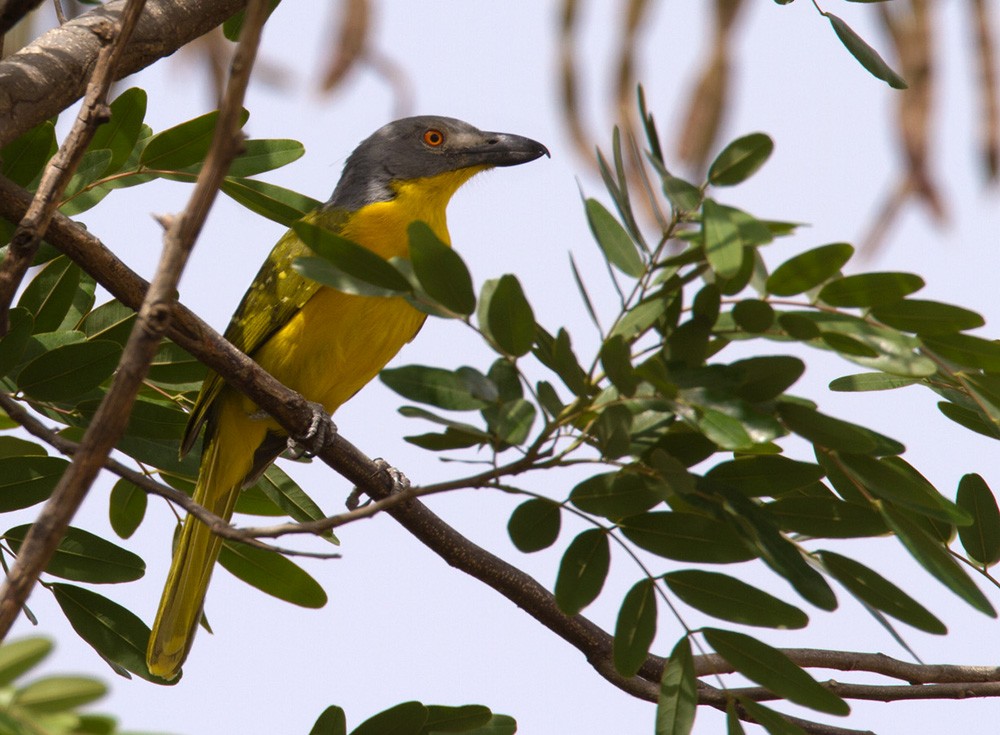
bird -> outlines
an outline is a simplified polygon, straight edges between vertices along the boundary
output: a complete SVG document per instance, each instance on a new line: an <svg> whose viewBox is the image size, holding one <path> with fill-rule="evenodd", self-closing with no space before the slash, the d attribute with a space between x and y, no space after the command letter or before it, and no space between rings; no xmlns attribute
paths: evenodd
<svg viewBox="0 0 1000 735"><path fill-rule="evenodd" d="M345 293L309 280L292 269L294 260L312 252L291 229L276 244L249 287L223 336L278 380L330 414L367 384L419 331L426 317L399 296L386 298ZM440 240L450 245L445 210L454 192L475 174L493 168L519 165L550 154L543 144L524 136L483 131L456 118L422 115L389 122L359 144L347 160L330 200L302 218L367 248L384 259L408 255L408 225L424 221ZM181 443L181 455L191 450L204 426L203 449L193 500L218 516L229 521L241 489L253 484L289 443L286 432L252 402L212 372L202 384ZM145 661L151 675L167 680L176 680L191 648L222 539L190 514L184 521L150 635Z"/></svg>

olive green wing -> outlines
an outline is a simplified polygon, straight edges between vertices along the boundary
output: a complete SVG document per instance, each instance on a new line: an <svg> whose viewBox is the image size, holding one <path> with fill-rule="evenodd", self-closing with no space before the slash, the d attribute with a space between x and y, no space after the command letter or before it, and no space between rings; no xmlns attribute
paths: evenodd
<svg viewBox="0 0 1000 735"><path fill-rule="evenodd" d="M321 286L317 283L300 275L291 268L295 259L313 253L292 230L288 230L276 244L255 277L234 314L224 334L225 338L244 353L251 355L294 316ZM203 384L190 415L181 446L181 453L186 454L192 447L202 426L209 417L211 409L225 382L217 373L210 371ZM308 214L304 219L316 222L336 232L342 227L346 212L319 212Z"/></svg>

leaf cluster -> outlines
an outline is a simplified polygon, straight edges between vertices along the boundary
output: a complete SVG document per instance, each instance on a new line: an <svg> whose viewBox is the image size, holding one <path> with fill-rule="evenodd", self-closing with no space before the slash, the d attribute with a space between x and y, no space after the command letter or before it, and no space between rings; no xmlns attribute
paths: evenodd
<svg viewBox="0 0 1000 735"><path fill-rule="evenodd" d="M984 479L971 473L949 497L903 458L904 444L869 427L822 412L815 401L792 392L807 365L784 350L793 343L834 355L865 370L834 380L832 390L866 392L920 386L936 393L944 416L980 434L1000 439L1000 344L968 333L984 324L982 316L960 306L918 298L925 281L914 273L844 273L855 251L848 242L817 245L769 267L765 253L773 243L796 233L795 223L763 219L724 202L727 188L741 184L763 166L775 147L767 134L753 133L734 140L719 153L701 183L672 175L661 155L654 120L642 109L648 151L643 171L649 190L663 192L645 203L661 226L653 235L640 226L621 138L616 131L609 159L599 158L611 206L587 197L583 208L621 309L609 319L598 312L574 262L572 274L601 341L596 354L584 356L575 349L570 325L540 325L516 275L485 281L476 297L463 261L418 225L411 229L411 260L377 263L359 248L323 245L323 234L314 233L317 256L301 272L348 292L406 299L429 314L462 320L497 354L488 368L409 365L382 372L382 381L409 402L402 415L433 423L438 430L407 437L408 441L434 452L474 451L494 470L468 478L469 486L494 485L530 496L514 509L508 526L512 542L524 553L555 546L567 513L590 524L564 547L554 587L556 601L568 616L581 612L601 594L615 546L634 560L642 576L622 601L615 632L615 665L627 677L641 670L658 628L658 608L677 603L731 623L781 629L803 628L809 622L808 606L832 612L843 593L853 597L904 646L906 642L891 620L941 635L947 627L914 597L862 562L830 549L838 539L892 537L939 583L985 615L997 613L949 546L958 535L967 562L985 575L1000 553L1000 513ZM693 636L725 657L735 669L783 698L830 714L845 715L848 706L771 646L740 632L689 626L681 616L685 642ZM658 732L687 732L693 719L694 674L679 643L664 676L663 720L674 723ZM785 600L730 575L682 565L729 565L757 560L790 585L800 600ZM557 487L552 470L583 465L598 470L563 495L512 488L507 477L546 470L546 487ZM795 726L765 706L734 697L731 705L781 733ZM752 341L762 346L755 357L725 358L728 346ZM784 445L794 436L811 446L811 457L788 457Z"/></svg>

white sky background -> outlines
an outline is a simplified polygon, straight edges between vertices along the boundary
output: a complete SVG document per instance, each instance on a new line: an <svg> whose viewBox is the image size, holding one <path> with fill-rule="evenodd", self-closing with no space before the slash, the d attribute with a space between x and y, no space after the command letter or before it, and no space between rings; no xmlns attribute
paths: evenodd
<svg viewBox="0 0 1000 735"><path fill-rule="evenodd" d="M322 611L303 610L274 600L219 572L213 581L206 608L216 635L199 634L181 682L171 689L117 678L72 632L48 594L40 589L30 601L41 627L20 620L15 633L46 632L59 642L48 671L97 673L114 687L103 707L130 729L176 733L306 733L327 704L345 706L350 725L406 699L445 704L481 703L517 718L522 733L650 733L655 707L623 694L599 677L576 651L484 585L448 567L386 516L341 529L343 560L302 563L321 581L331 600ZM577 186L607 202L602 185L573 154L562 125L556 93L555 3L497 3L426 0L418 4L382 3L376 45L408 71L419 113L453 115L486 129L524 134L548 144L553 157L478 177L457 194L450 208L450 233L477 281L516 272L543 326L570 328L578 354L590 354L597 341L571 279L566 252L573 252L597 301L611 309L611 292L583 215ZM811 223L800 234L767 247L764 258L772 269L796 252L825 243L859 238L899 169L890 89L863 71L836 39L827 21L805 0L786 7L759 0L746 9L737 49L733 93L723 139L758 130L772 134L777 148L769 164L746 185L718 192L718 198L760 216ZM995 290L1000 224L997 189L984 190L973 140L975 124L968 17L957 2L940 2L936 18L940 63L933 169L949 208L951 228L937 231L921 209L907 208L878 260L854 268L914 271L929 281L921 296L957 303L1000 323ZM291 88L280 91L255 83L247 99L252 137L289 137L305 143L305 158L264 178L325 200L334 187L344 160L358 142L394 116L391 92L373 73L360 71L330 99L316 93L317 60L332 41L325 4L285 1L266 28L261 58L291 71ZM828 380L861 369L810 351L807 374L793 390L819 401L821 410L876 428L908 444L908 458L949 496L964 472L976 471L1000 488L997 444L954 426L936 411L934 394L918 389L863 395L829 393ZM220 197L180 288L182 300L220 330L282 229ZM917 567L891 539L862 544L826 543L885 573L933 610L953 632L943 639L900 628L925 662L997 663L998 624L976 613ZM705 41L709 2L660 3L644 36L639 73L669 151ZM448 478L463 470L401 440L429 427L397 415L398 397L376 381L335 416L344 435L372 456L385 456L418 484ZM161 230L147 214L181 209L190 188L165 182L116 192L85 218L89 228L147 279L159 254ZM812 618L805 632L748 631L775 645L844 648L907 656L845 593L836 615L813 610L760 564L724 568L800 605ZM430 506L465 534L552 586L560 555L575 531L565 526L556 548L529 557L516 552L506 535L506 521L519 500L486 490L430 499ZM1000 701L853 704L854 716L843 725L885 733L981 731L1000 716ZM588 112L598 143L608 149L611 124L601 107L610 87L609 61L619 25L617 2L583 3L586 38L580 45ZM127 81L151 93L147 121L157 132L205 111L211 103L199 70L177 57ZM125 546L141 553L150 567L143 581L99 590L151 621L169 560L171 516L164 503L153 499L146 522ZM494 357L464 326L432 319L393 364L472 365L485 371ZM617 553L604 594L585 614L612 631L620 599L640 573ZM321 466L291 470L328 512L339 512L349 484ZM839 14L879 48L889 48L868 6L826 0L822 7ZM106 480L94 489L77 524L108 535ZM679 627L662 608L655 652L665 655L679 635ZM703 708L694 731L702 735L724 731L722 716ZM565 478L545 487L562 498L576 481ZM689 625L715 624L688 610ZM660 560L661 572L682 566ZM1000 590L986 593L1000 607Z"/></svg>

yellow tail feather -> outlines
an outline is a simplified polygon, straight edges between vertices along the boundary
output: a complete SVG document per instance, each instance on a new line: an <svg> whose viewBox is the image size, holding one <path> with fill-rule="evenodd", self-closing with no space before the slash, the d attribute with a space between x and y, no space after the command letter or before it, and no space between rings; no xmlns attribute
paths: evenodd
<svg viewBox="0 0 1000 735"><path fill-rule="evenodd" d="M200 521L189 515L184 522L151 634L147 654L147 665L153 675L170 680L176 678L189 651L201 616L209 581L223 541ZM239 398L227 390L222 398L219 421L212 436L206 437L201 470L193 499L198 503L225 520L231 518L244 479L249 472L254 449L263 439L265 431L264 422L252 420L242 409Z"/></svg>

